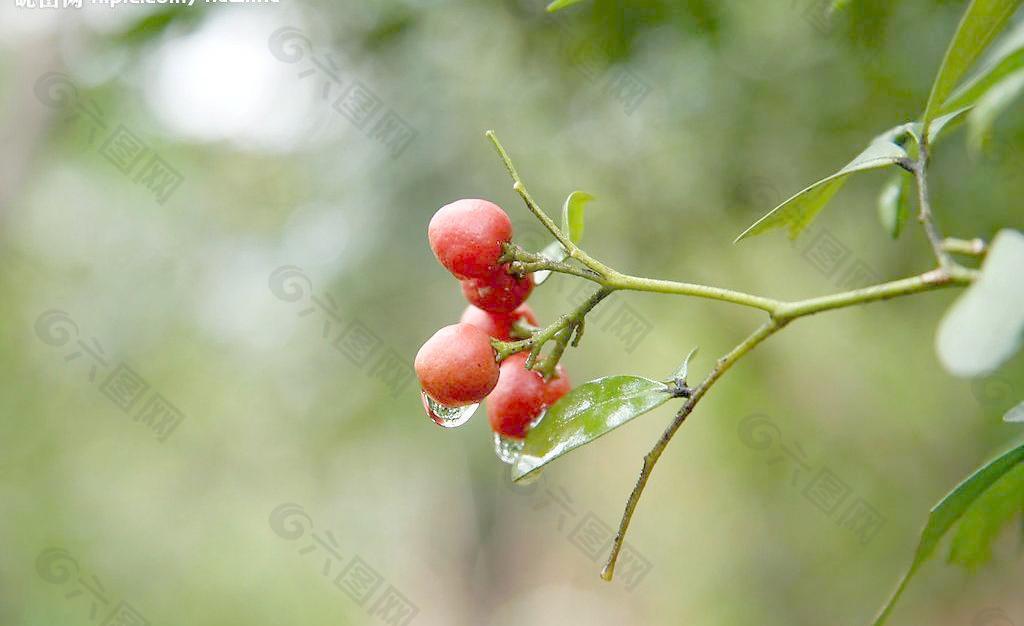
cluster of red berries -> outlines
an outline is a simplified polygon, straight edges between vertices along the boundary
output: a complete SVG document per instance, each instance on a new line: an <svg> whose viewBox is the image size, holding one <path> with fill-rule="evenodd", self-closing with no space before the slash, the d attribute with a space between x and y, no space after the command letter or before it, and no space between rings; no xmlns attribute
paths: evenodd
<svg viewBox="0 0 1024 626"><path fill-rule="evenodd" d="M516 353L498 364L490 338L509 342L516 322L537 326L535 315L525 301L534 287L531 275L519 277L509 272L508 264L500 263L505 244L512 240L512 226L509 217L499 206L485 200L463 199L444 206L435 213L428 227L429 243L437 259L460 281L463 293L469 304L459 323L439 329L421 348L415 357L415 369L423 391L436 402L446 407L461 407L477 403L486 397L488 415L493 430L504 437L521 439L541 412L568 392L571 386L561 366L557 367L553 377L546 381L538 372L525 368L526 353ZM435 417L428 405L427 412Z"/></svg>

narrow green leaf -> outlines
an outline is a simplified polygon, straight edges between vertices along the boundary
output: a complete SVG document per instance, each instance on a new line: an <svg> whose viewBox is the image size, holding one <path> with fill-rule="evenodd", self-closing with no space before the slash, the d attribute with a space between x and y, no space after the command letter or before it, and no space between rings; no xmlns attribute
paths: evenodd
<svg viewBox="0 0 1024 626"><path fill-rule="evenodd" d="M673 376L673 381L681 381L685 382L688 374L688 367L691 360L699 349L696 347L691 350Z"/></svg>
<svg viewBox="0 0 1024 626"><path fill-rule="evenodd" d="M574 389L549 408L540 423L528 432L523 449L512 469L512 480L518 480L571 450L587 444L630 420L659 406L671 398L668 384L636 376L611 376L591 381Z"/></svg>
<svg viewBox="0 0 1024 626"><path fill-rule="evenodd" d="M879 219L884 229L894 239L898 238L909 213L909 204L912 191L911 177L906 174L897 174L883 186L878 202Z"/></svg>
<svg viewBox="0 0 1024 626"><path fill-rule="evenodd" d="M583 0L555 0L549 4L546 9L547 12L552 13L562 9L578 3Z"/></svg>
<svg viewBox="0 0 1024 626"><path fill-rule="evenodd" d="M872 142L862 153L836 173L811 185L785 201L760 219L737 237L736 241L777 228L788 227L790 239L795 239L809 224L843 185L850 174L858 172L891 166L908 156L904 148L885 138Z"/></svg>
<svg viewBox="0 0 1024 626"><path fill-rule="evenodd" d="M1000 82L992 86L984 95L979 98L967 119L968 127L968 144L971 150L976 153L981 152L988 140L996 118L1012 104L1024 90L1024 69L1015 72L1006 77Z"/></svg>
<svg viewBox="0 0 1024 626"><path fill-rule="evenodd" d="M1006 413L1002 419L1006 422L1024 422L1024 402L1021 402Z"/></svg>
<svg viewBox="0 0 1024 626"><path fill-rule="evenodd" d="M885 622L909 581L922 565L932 554L942 538L989 489L1024 461L1024 445L1011 450L982 467L960 484L937 504L931 511L910 567L901 580L892 596L875 619L873 626L880 626Z"/></svg>
<svg viewBox="0 0 1024 626"><path fill-rule="evenodd" d="M1018 464L995 482L972 505L964 514L952 539L948 562L960 565L972 571L991 559L991 546L999 531L1024 507L1024 464Z"/></svg>
<svg viewBox="0 0 1024 626"><path fill-rule="evenodd" d="M563 204L562 213L562 229L563 233L567 234L572 242L578 244L582 237L584 226L584 212L586 204L595 198L586 192L576 190L572 192L566 199Z"/></svg>
<svg viewBox="0 0 1024 626"><path fill-rule="evenodd" d="M1024 282L1021 278L1021 271L1024 266L1024 233L1004 228L994 239L977 281L966 290L950 308L939 325L936 342L938 355L945 368L955 376L974 377L988 375L1017 352L1024 340Z"/></svg>
<svg viewBox="0 0 1024 626"><path fill-rule="evenodd" d="M1008 20L1024 0L972 0L965 13L951 42L932 87L922 122L926 132L932 120L940 114L941 108L962 76L974 63L980 55L1002 29Z"/></svg>
<svg viewBox="0 0 1024 626"><path fill-rule="evenodd" d="M973 105L991 88L1016 71L1024 68L1024 22L1020 22L993 47L989 57L983 61L979 70L967 81L954 91L940 109L940 113L946 113Z"/></svg>

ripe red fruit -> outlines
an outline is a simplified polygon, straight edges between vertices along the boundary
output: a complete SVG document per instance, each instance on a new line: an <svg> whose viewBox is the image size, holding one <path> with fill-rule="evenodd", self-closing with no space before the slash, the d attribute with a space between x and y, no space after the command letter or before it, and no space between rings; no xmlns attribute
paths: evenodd
<svg viewBox="0 0 1024 626"><path fill-rule="evenodd" d="M460 321L475 326L490 336L505 341L511 340L512 327L516 321L523 320L530 325L537 326L538 322L531 308L524 303L510 313L496 313L485 311L473 305L468 305L461 317Z"/></svg>
<svg viewBox="0 0 1024 626"><path fill-rule="evenodd" d="M497 205L482 199L462 199L444 206L435 213L428 226L428 237L431 248L440 263L459 279L474 278L484 278L494 273L498 265L498 259L503 253L502 244L512 238L512 224L507 214Z"/></svg>
<svg viewBox="0 0 1024 626"><path fill-rule="evenodd" d="M551 406L571 390L571 383L563 367L560 363L555 369L555 375L547 382L545 402L546 406Z"/></svg>
<svg viewBox="0 0 1024 626"><path fill-rule="evenodd" d="M460 323L441 328L422 346L416 355L414 365L421 387L431 398L446 406L462 406L478 402L493 390L498 381L499 369L488 335L476 327L469 324Z"/></svg>
<svg viewBox="0 0 1024 626"><path fill-rule="evenodd" d="M526 353L517 353L504 360L500 367L500 377L497 385L487 398L487 412L492 429L500 435L513 438L524 438L529 425L541 412L546 404L547 386L541 375L534 371L525 369Z"/></svg>
<svg viewBox="0 0 1024 626"><path fill-rule="evenodd" d="M520 279L501 268L494 273L484 278L473 278L460 281L464 297L472 304L479 308L492 313L508 313L520 306L528 297L534 287L532 275L528 275Z"/></svg>

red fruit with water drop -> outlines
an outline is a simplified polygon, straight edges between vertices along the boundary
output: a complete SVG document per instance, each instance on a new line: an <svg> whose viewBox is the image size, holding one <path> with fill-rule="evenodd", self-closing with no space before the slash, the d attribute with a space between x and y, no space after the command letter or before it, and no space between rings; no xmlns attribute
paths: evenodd
<svg viewBox="0 0 1024 626"><path fill-rule="evenodd" d="M498 382L499 369L489 335L471 324L460 323L439 329L420 349L415 357L414 366L422 389L438 403L451 407L463 406L479 402L493 390Z"/></svg>
<svg viewBox="0 0 1024 626"><path fill-rule="evenodd" d="M459 279L476 278L485 278L495 274L498 268L498 259L503 253L503 243L510 241L512 234L512 224L507 214L496 204L480 199L461 199L444 206L435 213L428 226L428 237L431 248L439 262Z"/></svg>
<svg viewBox="0 0 1024 626"><path fill-rule="evenodd" d="M487 412L492 429L497 433L506 437L522 439L526 435L529 425L541 412L546 404L547 388L542 376L535 371L525 369L527 353L523 352L510 356L501 363L499 383L487 398Z"/></svg>

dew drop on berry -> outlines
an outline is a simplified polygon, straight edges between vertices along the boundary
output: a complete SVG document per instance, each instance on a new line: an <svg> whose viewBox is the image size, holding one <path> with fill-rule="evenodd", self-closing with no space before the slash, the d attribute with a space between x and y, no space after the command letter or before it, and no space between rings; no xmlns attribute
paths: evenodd
<svg viewBox="0 0 1024 626"><path fill-rule="evenodd" d="M447 428L452 428L460 426L466 423L472 416L479 406L479 402L468 405L452 407L441 404L428 395L425 391L421 391L424 408L428 416L438 425Z"/></svg>
<svg viewBox="0 0 1024 626"><path fill-rule="evenodd" d="M506 437L498 433L494 433L494 445L495 453L499 460L506 464L513 464L519 456L524 446L524 440L515 438Z"/></svg>

